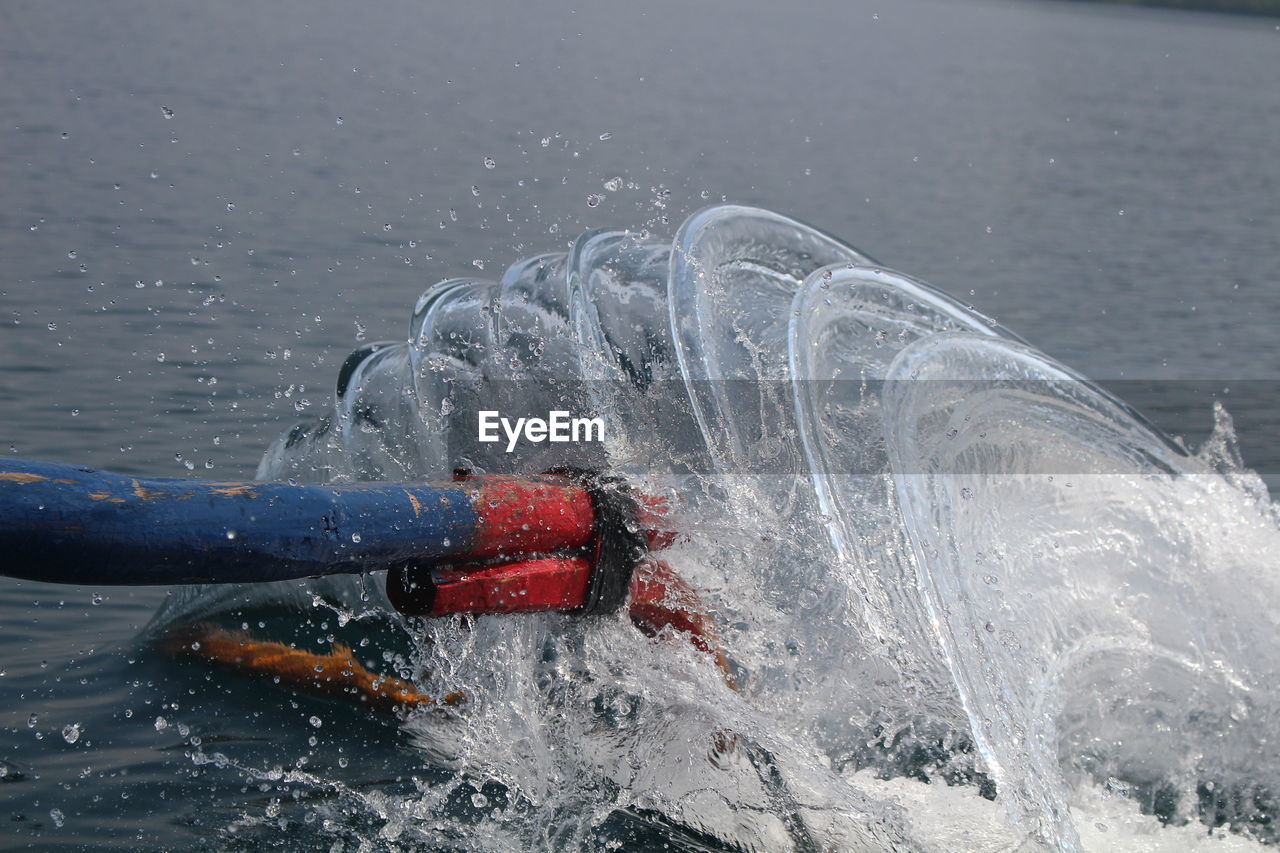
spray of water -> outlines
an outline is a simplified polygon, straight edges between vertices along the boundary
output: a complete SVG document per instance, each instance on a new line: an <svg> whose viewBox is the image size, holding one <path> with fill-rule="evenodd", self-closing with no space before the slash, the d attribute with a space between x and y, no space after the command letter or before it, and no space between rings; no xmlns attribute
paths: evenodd
<svg viewBox="0 0 1280 853"><path fill-rule="evenodd" d="M458 464L489 473L542 471L558 463L607 468L677 500L689 533L668 553L672 567L703 592L736 666L737 690L706 657L676 637L645 638L624 619L550 614L402 621L358 580L319 580L305 590L253 590L262 606L298 607L315 595L349 616L384 621L403 649L402 672L430 692L465 691L471 702L458 713L424 713L403 723L413 746L448 771L443 782L397 796L366 791L345 803L377 817L379 837L433 849L592 850L649 824L673 846L754 850L1245 850L1271 840L1280 768L1275 752L1278 588L1269 560L1280 548L1275 513L1258 479L1239 464L1226 412L1200 454L1187 453L1121 403L965 306L814 229L765 210L720 205L690 217L669 244L614 230L583 233L569 251L518 261L498 281L450 280L429 288L416 305L406 341L363 346L341 368L331 411L290 431L267 451L258 476L314 482L441 478ZM478 410L520 415L562 410L603 417L606 441L596 444L523 443L513 452L477 439ZM205 618L247 594L202 592L172 602L161 622ZM452 795L464 782L503 798L460 811Z"/></svg>

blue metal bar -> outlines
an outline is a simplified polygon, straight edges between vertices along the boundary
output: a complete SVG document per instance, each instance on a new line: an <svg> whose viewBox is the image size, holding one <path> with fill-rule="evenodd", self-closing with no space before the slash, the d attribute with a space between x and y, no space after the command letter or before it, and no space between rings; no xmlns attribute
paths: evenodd
<svg viewBox="0 0 1280 853"><path fill-rule="evenodd" d="M358 573L468 554L479 522L470 492L457 485L382 485L314 486L250 482L222 482L134 477L61 464L0 459L0 575L51 582L97 585L263 582L341 573Z"/></svg>

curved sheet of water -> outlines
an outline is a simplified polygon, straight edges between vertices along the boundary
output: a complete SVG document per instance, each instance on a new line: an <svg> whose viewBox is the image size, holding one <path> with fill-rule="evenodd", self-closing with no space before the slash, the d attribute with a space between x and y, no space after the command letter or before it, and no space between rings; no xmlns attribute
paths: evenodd
<svg viewBox="0 0 1280 853"><path fill-rule="evenodd" d="M460 715L423 714L403 724L417 748L460 780L501 787L508 805L463 820L436 786L379 805L379 820L430 847L464 835L471 849L590 849L618 813L658 824L670 842L754 850L944 851L959 820L972 850L1097 848L1094 814L1109 813L1089 791L1124 789L1171 822L1204 816L1207 795L1242 830L1265 836L1276 762L1265 731L1274 722L1275 628L1266 606L1278 599L1261 556L1278 544L1269 502L1230 459L1228 426L1217 435L1213 459L1188 456L1121 404L966 306L807 226L766 210L720 205L690 217L670 245L615 230L586 232L567 251L516 261L498 281L450 280L427 289L414 310L407 340L364 346L343 364L329 411L284 435L265 453L259 476L313 482L446 476L454 466L511 474L573 463L622 471L642 488L678 496L690 528L668 559L702 593L737 666L741 690L730 690L710 661L673 636L649 641L621 618L585 620L560 614L405 621L391 613L382 594L348 578L290 587L191 592L172 601L156 626L198 620L241 622L241 614L323 607L385 651L384 660L431 693L463 689L473 701ZM477 440L476 413L483 408L519 416L559 409L606 418L606 440L597 444L523 443L513 451ZM1129 815L1135 838L1157 822Z"/></svg>
<svg viewBox="0 0 1280 853"><path fill-rule="evenodd" d="M1280 704L1274 685L1280 665L1274 604L1280 591L1267 558L1280 543L1270 506L1236 487L1202 459L1181 453L1076 374L1023 345L959 332L922 339L900 352L888 370L884 431L905 523L921 568L917 586L966 706L979 747L1016 817L1048 843L1066 851L1080 848L1069 814L1067 776L1085 770L1138 783L1172 785L1183 800L1194 802L1199 787L1273 791L1279 781L1275 754L1260 733L1275 725Z"/></svg>

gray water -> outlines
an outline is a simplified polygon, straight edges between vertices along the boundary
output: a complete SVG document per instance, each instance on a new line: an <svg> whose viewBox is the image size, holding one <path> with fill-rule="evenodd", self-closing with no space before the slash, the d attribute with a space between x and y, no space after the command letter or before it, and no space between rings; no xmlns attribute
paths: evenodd
<svg viewBox="0 0 1280 853"><path fill-rule="evenodd" d="M1043 3L835 3L805 7L717 5L515 10L496 4L429 12L409 3L361 9L300 3L185 6L130 2L82 8L11 2L0 9L0 264L3 311L0 445L15 454L156 475L249 477L271 438L328 399L339 363L358 341L402 338L411 304L425 286L447 276L499 271L518 256L559 248L586 227L614 224L667 236L689 212L717 200L764 205L814 223L964 299L1084 374L1112 381L1167 429L1194 442L1208 433L1215 395L1236 415L1246 462L1268 474L1280 470L1276 264L1280 257L1280 31L1274 21ZM135 636L167 591L58 588L9 581L0 586L0 741L3 848L234 848L239 825L292 791L247 789L235 772L191 762L189 736L237 743L239 761L292 766L305 757L393 791L436 771L397 747L395 728L328 708L323 728L308 725L317 704L183 670L140 647ZM83 731L69 744L61 730L74 723Z"/></svg>

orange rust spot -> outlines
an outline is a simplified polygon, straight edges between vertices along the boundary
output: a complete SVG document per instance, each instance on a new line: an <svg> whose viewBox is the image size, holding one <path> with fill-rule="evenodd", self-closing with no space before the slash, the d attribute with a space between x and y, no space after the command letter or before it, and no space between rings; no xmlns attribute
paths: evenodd
<svg viewBox="0 0 1280 853"><path fill-rule="evenodd" d="M25 472L0 472L0 481L14 482L24 484L49 480L49 478L44 476Z"/></svg>
<svg viewBox="0 0 1280 853"><path fill-rule="evenodd" d="M210 484L218 486L212 489L213 494L228 497L234 497L238 496L249 497L255 497L257 493L253 485L242 483L226 483L224 484Z"/></svg>
<svg viewBox="0 0 1280 853"><path fill-rule="evenodd" d="M100 492L91 492L88 496L91 500L98 501L107 500L111 498L111 493L106 491Z"/></svg>
<svg viewBox="0 0 1280 853"><path fill-rule="evenodd" d="M133 479L131 483L133 487L132 494L141 500L147 502L158 499L164 496L163 492L144 488L137 479Z"/></svg>
<svg viewBox="0 0 1280 853"><path fill-rule="evenodd" d="M439 699L420 692L413 683L394 677L373 673L356 660L351 648L339 643L333 643L327 655L296 649L279 642L259 640L247 632L231 631L207 624L198 624L171 633L163 643L164 650L176 657L192 658L216 663L243 674L270 676L296 689L343 698L361 697L377 710L388 711L401 707L432 707L440 704L454 706L466 701L464 694L454 691Z"/></svg>
<svg viewBox="0 0 1280 853"><path fill-rule="evenodd" d="M423 509L422 504L415 494L410 491L406 490L405 493L409 500L415 513L415 517L420 517Z"/></svg>

